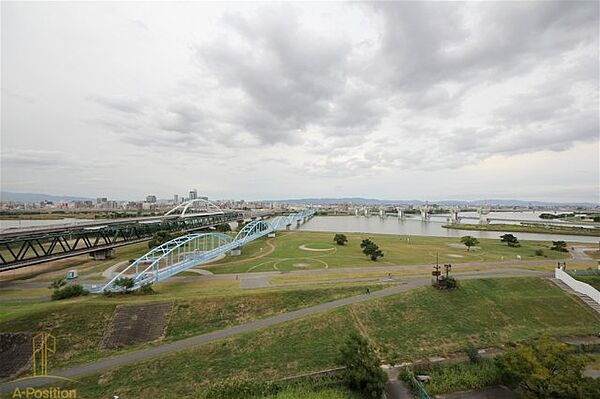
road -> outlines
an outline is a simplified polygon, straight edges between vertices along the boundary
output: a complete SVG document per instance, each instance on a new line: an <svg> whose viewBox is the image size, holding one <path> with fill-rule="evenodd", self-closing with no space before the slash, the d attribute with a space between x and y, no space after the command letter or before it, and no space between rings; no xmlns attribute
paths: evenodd
<svg viewBox="0 0 600 399"><path fill-rule="evenodd" d="M140 350L123 354L62 370L54 370L49 373L54 376L70 378L74 379L83 376L169 354L237 335L305 317L348 305L385 297L429 285L431 278L406 278L404 284L364 294L353 296L281 314L253 322L200 335L150 348ZM506 277L540 276L549 277L552 273L515 269L498 269L475 272L467 272L459 274L461 279L473 279L489 277L499 278ZM0 384L0 393L12 392L14 388L24 386L35 387L53 383L56 379L48 378L36 378L21 382L16 381Z"/></svg>

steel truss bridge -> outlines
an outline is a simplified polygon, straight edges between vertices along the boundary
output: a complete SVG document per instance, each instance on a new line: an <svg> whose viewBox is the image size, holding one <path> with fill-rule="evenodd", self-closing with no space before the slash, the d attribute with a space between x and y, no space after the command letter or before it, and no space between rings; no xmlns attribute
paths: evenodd
<svg viewBox="0 0 600 399"><path fill-rule="evenodd" d="M132 290L138 289L145 285L151 284L163 281L174 275L196 266L204 264L223 256L232 251L239 250L247 244L263 236L274 233L279 230L290 229L294 224L299 225L313 216L316 212L310 208L285 216L278 216L270 220L256 220L245 225L235 236L214 232L195 233L176 238L153 249L135 261L105 284L85 287L95 294L110 291L114 292L123 291L123 288L115 284L120 278L131 278L134 283Z"/></svg>
<svg viewBox="0 0 600 399"><path fill-rule="evenodd" d="M242 211L223 211L211 202L201 199L197 199L178 205L163 216L130 218L92 221L75 224L25 228L26 229L11 229L0 233L0 272L38 264L44 262L88 253L95 254L121 246L149 240L157 231L183 231L187 232L205 229L224 223L244 220Z"/></svg>

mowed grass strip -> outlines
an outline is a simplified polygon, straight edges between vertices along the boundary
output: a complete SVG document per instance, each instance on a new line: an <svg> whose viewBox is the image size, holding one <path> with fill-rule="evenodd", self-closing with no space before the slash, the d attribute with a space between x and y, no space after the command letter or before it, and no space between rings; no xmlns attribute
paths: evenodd
<svg viewBox="0 0 600 399"><path fill-rule="evenodd" d="M263 238L244 246L241 257L227 257L205 267L214 273L235 273L297 270L297 263L308 263L310 268L330 269L335 268L425 264L435 262L438 254L440 263L459 263L521 260L552 260L569 258L569 254L550 250L551 243L538 241L521 241L521 247L509 247L498 239L481 239L477 247L468 251L457 238L347 233L348 243L343 246L333 245L333 233L293 231L279 234L274 238ZM376 262L370 261L361 251L360 244L363 238L369 238L376 242L386 256ZM308 251L300 248L304 245L310 248L335 248L329 251ZM542 250L542 255L536 255L536 250Z"/></svg>
<svg viewBox="0 0 600 399"><path fill-rule="evenodd" d="M411 360L463 350L469 343L478 347L491 346L548 335L596 334L600 328L600 319L585 306L543 278L516 278L512 279L462 281L459 290L441 292L429 287L330 311L219 341L144 362L125 366L111 371L82 378L77 386L82 397L98 398L116 394L125 397L192 397L202 391L202 387L225 378L236 378L269 380L338 366L338 350L349 334L358 331L355 316L360 320L361 328L379 348L397 351L403 359Z"/></svg>
<svg viewBox="0 0 600 399"><path fill-rule="evenodd" d="M556 287L549 280L538 278L504 278L461 281L459 290L439 291L428 287L367 303L353 305L355 313L366 327L368 335L380 346L381 351L402 360L421 358L433 355L444 355L462 350L469 344L479 348L499 345L505 343L525 340L540 335L558 336L596 334L600 331L600 318L591 308Z"/></svg>

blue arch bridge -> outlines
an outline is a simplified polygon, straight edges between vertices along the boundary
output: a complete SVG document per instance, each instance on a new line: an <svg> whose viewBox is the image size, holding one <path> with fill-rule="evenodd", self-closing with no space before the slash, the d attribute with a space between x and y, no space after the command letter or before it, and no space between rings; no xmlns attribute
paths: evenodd
<svg viewBox="0 0 600 399"><path fill-rule="evenodd" d="M216 232L206 232L190 234L173 239L153 249L135 261L105 284L93 285L86 285L86 289L93 293L114 292L124 291L122 287L115 283L121 278L132 278L134 285L131 289L138 289L145 285L161 282L177 274L196 266L204 264L219 258L228 253L240 252L243 246L265 235L273 234L279 230L288 230L292 227L298 226L312 217L316 212L312 209L306 209L299 212L284 216L277 216L269 220L256 220L247 224L234 236Z"/></svg>

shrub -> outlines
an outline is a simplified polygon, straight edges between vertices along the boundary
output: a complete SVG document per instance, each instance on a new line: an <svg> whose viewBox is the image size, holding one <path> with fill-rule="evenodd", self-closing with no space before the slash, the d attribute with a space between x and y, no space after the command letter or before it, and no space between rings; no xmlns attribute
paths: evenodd
<svg viewBox="0 0 600 399"><path fill-rule="evenodd" d="M553 241L553 246L552 244L551 250L562 252L568 252L567 245L568 244L564 241Z"/></svg>
<svg viewBox="0 0 600 399"><path fill-rule="evenodd" d="M381 370L379 359L375 351L363 337L357 334L352 334L347 340L344 347L341 350L341 364L346 367L344 371L345 380L350 389L358 391L367 397L380 399L383 394L387 379L387 375Z"/></svg>
<svg viewBox="0 0 600 399"><path fill-rule="evenodd" d="M115 286L120 287L124 289L124 291L128 291L129 289L133 288L135 284L133 279L131 278L126 277L122 277L117 279L114 283Z"/></svg>
<svg viewBox="0 0 600 399"><path fill-rule="evenodd" d="M544 256L544 253L542 249L539 249L535 250L535 256Z"/></svg>
<svg viewBox="0 0 600 399"><path fill-rule="evenodd" d="M71 285L63 288L55 289L52 295L52 300L60 300L69 298L74 297L87 295L89 292L80 285Z"/></svg>
<svg viewBox="0 0 600 399"><path fill-rule="evenodd" d="M481 359L478 349L472 346L468 346L465 351L469 359L470 363L474 364L479 362Z"/></svg>
<svg viewBox="0 0 600 399"><path fill-rule="evenodd" d="M445 364L434 365L428 372L431 380L427 387L428 393L432 394L447 393L482 388L488 386L500 384L502 375L500 370L493 360L487 359L481 359L477 364L469 363Z"/></svg>

